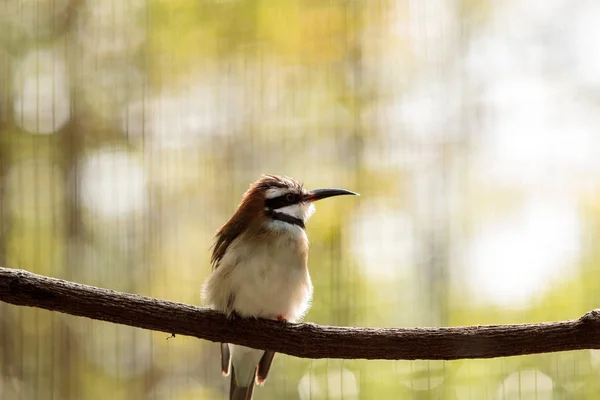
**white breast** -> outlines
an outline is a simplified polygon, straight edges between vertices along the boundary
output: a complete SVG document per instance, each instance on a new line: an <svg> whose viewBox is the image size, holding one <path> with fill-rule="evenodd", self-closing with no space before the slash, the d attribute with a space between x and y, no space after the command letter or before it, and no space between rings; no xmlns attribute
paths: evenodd
<svg viewBox="0 0 600 400"><path fill-rule="evenodd" d="M245 240L243 236L233 242L227 250L219 266L207 280L203 288L203 296L206 302L214 308L227 313L234 311L242 316L250 317L276 318L280 316L290 321L295 321L303 317L309 308L313 290L306 262L306 252L307 240L305 232L299 228L284 234L270 235L267 240Z"/></svg>

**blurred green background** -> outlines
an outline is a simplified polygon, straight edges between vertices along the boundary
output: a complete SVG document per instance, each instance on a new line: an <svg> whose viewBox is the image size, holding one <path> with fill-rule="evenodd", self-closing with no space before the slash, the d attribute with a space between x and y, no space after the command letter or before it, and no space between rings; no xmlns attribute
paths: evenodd
<svg viewBox="0 0 600 400"><path fill-rule="evenodd" d="M310 268L315 288L313 307L305 320L321 324L391 327L533 322L575 318L600 305L600 131L600 5L597 1L445 0L304 0L5 0L0 3L0 264L97 286L199 305L201 282L210 274L209 249L214 231L232 214L245 188L263 173L287 174L304 182L306 187L344 187L362 193L358 199L321 202L307 229L311 242ZM225 399L229 381L220 376L217 344L180 336L166 341L168 335L0 303L0 399L174 399ZM309 360L277 355L269 381L254 394L260 399L598 399L600 391L600 351L583 351L500 359L444 362Z"/></svg>

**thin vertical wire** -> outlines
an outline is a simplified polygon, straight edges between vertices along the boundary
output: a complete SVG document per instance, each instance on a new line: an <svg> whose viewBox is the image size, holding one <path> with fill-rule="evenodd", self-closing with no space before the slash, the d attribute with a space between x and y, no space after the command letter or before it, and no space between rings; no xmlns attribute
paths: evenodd
<svg viewBox="0 0 600 400"><path fill-rule="evenodd" d="M7 160L9 153L7 146L6 140L0 140L0 266L6 266L7 254L7 246L6 239L9 234L9 211L6 206L7 202L6 178L9 160ZM14 330L10 328L9 320L0 320L0 345L3 347L0 350L0 379L5 379L9 372L9 366L14 358L13 350L14 346L11 345ZM3 54L0 49L0 89L2 89L3 95L0 104L5 104L6 108L10 107L11 102L9 86L12 82L9 67L9 62L8 55ZM6 137L8 115L4 114L6 111L0 109L0 137ZM5 318L9 318L11 310L7 304L3 303L0 306L0 312ZM7 15L8 4L4 2L3 13Z"/></svg>

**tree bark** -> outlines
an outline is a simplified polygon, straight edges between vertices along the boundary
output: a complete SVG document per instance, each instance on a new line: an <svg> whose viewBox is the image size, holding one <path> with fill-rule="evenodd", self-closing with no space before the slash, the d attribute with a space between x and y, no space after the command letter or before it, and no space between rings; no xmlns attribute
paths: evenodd
<svg viewBox="0 0 600 400"><path fill-rule="evenodd" d="M294 324L260 319L228 319L221 313L205 308L103 289L38 275L22 270L0 268L0 300L14 305L35 307L100 320L168 333L191 336L215 342L226 342L275 351L298 357L311 358L371 359L408 360L420 359L441 360L500 357L573 350L600 348L600 309L593 310L576 320L532 324L475 326L436 328L367 328L324 326L307 323Z"/></svg>

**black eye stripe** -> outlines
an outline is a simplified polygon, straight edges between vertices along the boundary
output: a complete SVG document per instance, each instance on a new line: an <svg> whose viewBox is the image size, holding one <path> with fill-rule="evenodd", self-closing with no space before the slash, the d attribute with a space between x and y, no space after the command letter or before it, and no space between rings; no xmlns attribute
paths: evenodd
<svg viewBox="0 0 600 400"><path fill-rule="evenodd" d="M291 199L289 197L290 193L269 199L265 199L265 206L270 209L277 209L291 205L299 203L300 197L296 194L292 194Z"/></svg>

